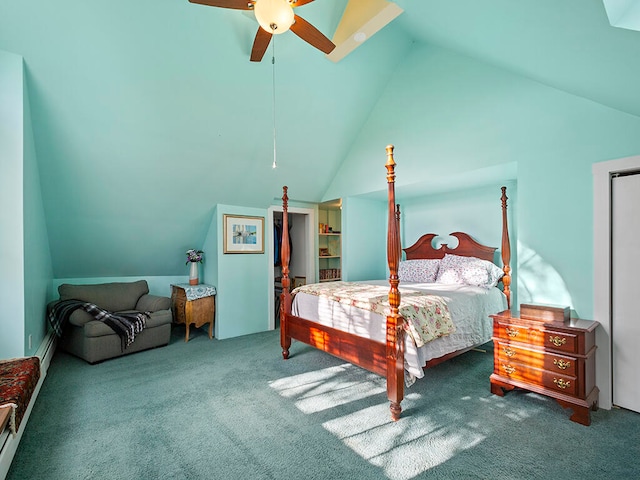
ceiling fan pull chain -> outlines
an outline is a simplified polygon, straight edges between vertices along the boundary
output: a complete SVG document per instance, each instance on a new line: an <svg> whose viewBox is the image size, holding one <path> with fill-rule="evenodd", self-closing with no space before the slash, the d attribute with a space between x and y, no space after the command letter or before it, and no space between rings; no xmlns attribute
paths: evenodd
<svg viewBox="0 0 640 480"><path fill-rule="evenodd" d="M273 169L277 168L277 159L276 136L276 100L275 77L275 35L272 41L272 93L273 103L272 107L273 113L273 162L272 167Z"/></svg>

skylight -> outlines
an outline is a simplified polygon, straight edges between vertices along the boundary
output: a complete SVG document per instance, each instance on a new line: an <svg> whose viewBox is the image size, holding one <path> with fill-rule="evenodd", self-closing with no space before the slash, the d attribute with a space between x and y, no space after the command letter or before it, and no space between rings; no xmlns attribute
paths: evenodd
<svg viewBox="0 0 640 480"><path fill-rule="evenodd" d="M640 3L636 0L603 0L604 4L610 24L615 27L633 30L640 31Z"/></svg>

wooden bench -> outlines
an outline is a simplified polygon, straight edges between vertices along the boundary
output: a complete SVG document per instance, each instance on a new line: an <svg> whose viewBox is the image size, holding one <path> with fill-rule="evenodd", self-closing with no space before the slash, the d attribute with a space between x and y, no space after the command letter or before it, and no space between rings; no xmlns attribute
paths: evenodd
<svg viewBox="0 0 640 480"><path fill-rule="evenodd" d="M0 408L0 432L4 431L8 424L11 416L11 407L2 407L4 408Z"/></svg>
<svg viewBox="0 0 640 480"><path fill-rule="evenodd" d="M26 357L7 360L0 360L0 407L4 406L3 411L8 410L10 414L13 407L6 407L7 403L17 406L15 413L15 430L17 431L24 416L33 394L40 379L40 359L37 357ZM2 418L8 413L4 412L0 418ZM2 423L6 423L3 418Z"/></svg>

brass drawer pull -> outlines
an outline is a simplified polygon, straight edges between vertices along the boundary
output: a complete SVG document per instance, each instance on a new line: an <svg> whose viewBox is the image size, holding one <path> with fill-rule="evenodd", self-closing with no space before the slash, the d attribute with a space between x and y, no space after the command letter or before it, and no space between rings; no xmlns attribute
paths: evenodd
<svg viewBox="0 0 640 480"><path fill-rule="evenodd" d="M554 378L553 381L559 388L564 389L570 387L570 381L566 381L562 379L558 379Z"/></svg>
<svg viewBox="0 0 640 480"><path fill-rule="evenodd" d="M503 368L507 374L512 374L516 372L516 368L510 365L504 365L503 363Z"/></svg>
<svg viewBox="0 0 640 480"><path fill-rule="evenodd" d="M519 333L517 329L513 329L509 327L505 327L505 331L509 337L516 337L518 334Z"/></svg>
<svg viewBox="0 0 640 480"><path fill-rule="evenodd" d="M554 365L556 365L559 369L564 370L565 370L571 366L571 362L563 360L564 359L554 359Z"/></svg>
<svg viewBox="0 0 640 480"><path fill-rule="evenodd" d="M550 336L549 339L550 342L554 345L558 347L559 347L566 344L566 338L564 337L560 338L559 336Z"/></svg>
<svg viewBox="0 0 640 480"><path fill-rule="evenodd" d="M514 357L516 355L516 351L508 347L505 347L504 350L505 355L510 358Z"/></svg>

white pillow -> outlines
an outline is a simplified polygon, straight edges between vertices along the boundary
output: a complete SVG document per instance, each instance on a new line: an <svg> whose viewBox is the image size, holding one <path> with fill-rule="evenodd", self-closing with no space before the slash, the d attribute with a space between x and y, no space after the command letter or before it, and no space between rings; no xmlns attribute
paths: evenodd
<svg viewBox="0 0 640 480"><path fill-rule="evenodd" d="M440 259L422 259L418 260L406 260L399 263L398 275L401 282L434 283L437 275L440 263Z"/></svg>
<svg viewBox="0 0 640 480"><path fill-rule="evenodd" d="M495 287L502 277L504 273L501 269L491 262L474 257L469 257L447 254L441 261L436 280L437 283L470 285L490 288Z"/></svg>

